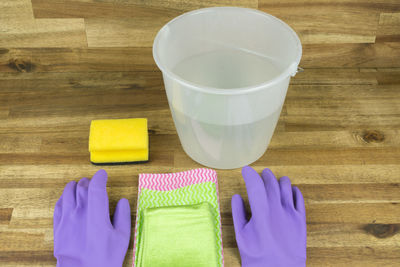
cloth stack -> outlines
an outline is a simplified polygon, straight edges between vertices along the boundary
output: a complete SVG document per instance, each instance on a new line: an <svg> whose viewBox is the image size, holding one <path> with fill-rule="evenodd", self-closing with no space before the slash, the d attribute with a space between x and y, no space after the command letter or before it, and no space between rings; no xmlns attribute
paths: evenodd
<svg viewBox="0 0 400 267"><path fill-rule="evenodd" d="M221 229L221 220L219 208L217 175L214 170L202 168L178 173L158 174L139 174L139 188L137 213L135 229L134 250L134 256L133 265L137 267L159 266L172 267L188 266L199 267L220 267L224 265Z"/></svg>

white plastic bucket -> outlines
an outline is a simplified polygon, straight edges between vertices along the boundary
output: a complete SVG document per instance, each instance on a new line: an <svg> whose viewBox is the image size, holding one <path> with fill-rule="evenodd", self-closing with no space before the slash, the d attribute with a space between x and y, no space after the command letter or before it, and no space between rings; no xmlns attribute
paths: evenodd
<svg viewBox="0 0 400 267"><path fill-rule="evenodd" d="M265 153L277 123L286 94L290 78L296 74L302 51L300 40L294 31L286 24L275 17L257 10L233 7L216 7L196 10L182 15L170 21L158 32L153 45L154 60L162 72L169 104L179 138L185 152L194 160L206 166L221 169L238 168L255 161Z"/></svg>

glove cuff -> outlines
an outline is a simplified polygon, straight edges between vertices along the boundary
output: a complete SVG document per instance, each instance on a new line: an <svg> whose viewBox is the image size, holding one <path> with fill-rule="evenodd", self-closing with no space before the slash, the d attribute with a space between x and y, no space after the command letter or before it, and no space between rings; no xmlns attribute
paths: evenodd
<svg viewBox="0 0 400 267"><path fill-rule="evenodd" d="M67 257L56 257L57 259L57 267L72 267L70 266L79 267L86 267L82 265L84 264L80 262L80 260L75 259Z"/></svg>
<svg viewBox="0 0 400 267"><path fill-rule="evenodd" d="M246 260L242 260L242 267L306 267L306 260L293 263L281 261L262 259L248 259Z"/></svg>

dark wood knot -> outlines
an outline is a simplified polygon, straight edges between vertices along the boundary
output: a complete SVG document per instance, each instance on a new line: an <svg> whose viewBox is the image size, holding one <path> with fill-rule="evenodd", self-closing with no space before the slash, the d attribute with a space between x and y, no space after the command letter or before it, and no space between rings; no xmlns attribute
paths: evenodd
<svg viewBox="0 0 400 267"><path fill-rule="evenodd" d="M9 62L8 66L13 69L19 72L31 72L35 69L35 65L33 63L19 59L11 59Z"/></svg>
<svg viewBox="0 0 400 267"><path fill-rule="evenodd" d="M383 142L385 138L383 134L377 131L373 130L371 131L365 131L362 135L362 139L367 143L379 143Z"/></svg>
<svg viewBox="0 0 400 267"><path fill-rule="evenodd" d="M365 231L370 234L378 238L387 238L393 236L398 232L400 227L399 226L398 224L367 224L364 228Z"/></svg>

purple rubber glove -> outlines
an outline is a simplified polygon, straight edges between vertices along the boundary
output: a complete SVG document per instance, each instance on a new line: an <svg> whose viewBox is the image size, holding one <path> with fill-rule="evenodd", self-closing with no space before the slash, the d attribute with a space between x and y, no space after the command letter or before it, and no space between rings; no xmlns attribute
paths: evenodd
<svg viewBox="0 0 400 267"><path fill-rule="evenodd" d="M106 189L107 177L107 173L103 170L99 170L91 180L84 178L77 183L73 181L67 184L62 195L55 206L54 215L54 255L57 260L57 267L121 267L123 263L129 244L131 226L130 207L127 199L121 199L118 203L111 224L109 213L109 203Z"/></svg>
<svg viewBox="0 0 400 267"><path fill-rule="evenodd" d="M243 200L239 194L232 197L232 212L237 243L241 257L243 267L302 267L306 265L306 221L304 200L300 191L297 187L292 186L288 177L282 177L279 182L274 175L269 169L264 169L261 177L255 170L247 166L242 169L242 174L245 181L251 210L252 214L250 220L247 220L247 215Z"/></svg>

